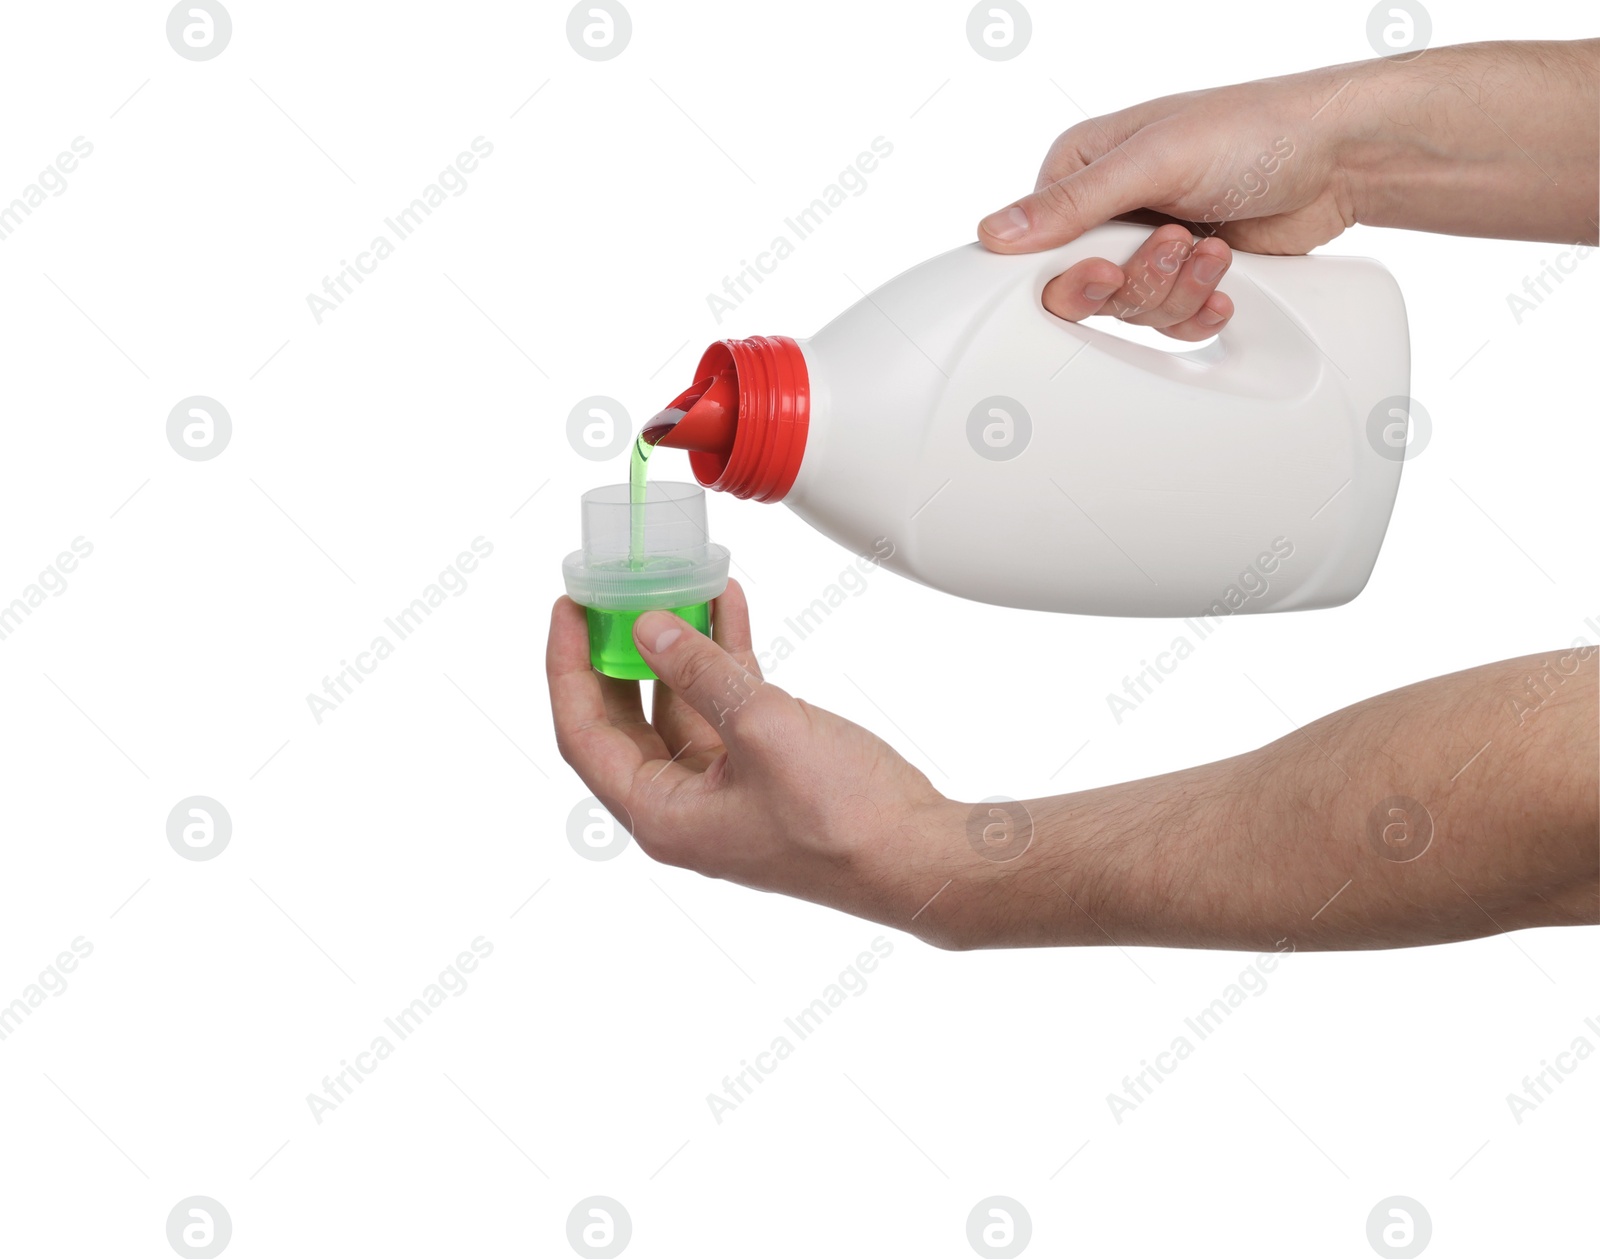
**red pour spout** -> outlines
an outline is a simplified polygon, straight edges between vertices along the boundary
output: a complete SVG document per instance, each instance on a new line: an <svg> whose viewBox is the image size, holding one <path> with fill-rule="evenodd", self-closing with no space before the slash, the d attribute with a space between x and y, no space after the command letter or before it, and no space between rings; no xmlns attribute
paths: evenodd
<svg viewBox="0 0 1600 1259"><path fill-rule="evenodd" d="M738 382L736 373L729 369L699 381L677 397L644 428L643 435L646 441L659 446L707 453L726 457L733 449L738 413Z"/></svg>
<svg viewBox="0 0 1600 1259"><path fill-rule="evenodd" d="M713 343L705 352L696 371L696 383L675 399L645 427L642 436L649 443L688 451L694 476L705 487L764 502L778 502L789 492L798 474L805 449L810 419L810 385L804 354L797 343L789 337L754 337Z"/></svg>

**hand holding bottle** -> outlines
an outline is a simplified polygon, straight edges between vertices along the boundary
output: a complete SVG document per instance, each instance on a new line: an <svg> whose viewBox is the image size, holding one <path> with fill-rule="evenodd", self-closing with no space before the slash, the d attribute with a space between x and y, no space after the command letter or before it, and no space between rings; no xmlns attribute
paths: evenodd
<svg viewBox="0 0 1600 1259"><path fill-rule="evenodd" d="M1044 305L1065 320L1107 313L1187 341L1210 337L1233 312L1227 296L1216 291L1234 248L1269 254L1301 254L1327 242L1356 222L1454 234L1563 242L1595 241L1598 40L1563 43L1494 43L1435 49L1414 57L1375 60L1157 99L1078 124L1060 135L1047 154L1033 193L986 217L979 226L980 242L1001 253L1033 252L1066 243L1107 219L1148 211L1188 223L1163 226L1125 263L1093 258L1079 263L1046 287Z"/></svg>

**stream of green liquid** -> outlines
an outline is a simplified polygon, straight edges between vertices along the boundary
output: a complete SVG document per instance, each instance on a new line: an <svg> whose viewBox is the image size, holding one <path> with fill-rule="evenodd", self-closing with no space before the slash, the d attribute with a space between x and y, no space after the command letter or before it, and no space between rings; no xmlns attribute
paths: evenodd
<svg viewBox="0 0 1600 1259"><path fill-rule="evenodd" d="M631 569L638 570L644 566L644 532L648 463L653 447L641 432L634 445L630 458L630 543L629 564Z"/></svg>
<svg viewBox="0 0 1600 1259"><path fill-rule="evenodd" d="M611 610L590 607L587 616L591 664L595 669L611 678L649 680L657 677L639 654L633 638L634 625L641 612L637 610ZM648 462L654 446L671 428L671 422L649 426L638 435L630 455L629 484L629 506L630 520L628 568L635 571L649 567L645 542ZM703 602L667 609L703 634L710 633L710 603Z"/></svg>

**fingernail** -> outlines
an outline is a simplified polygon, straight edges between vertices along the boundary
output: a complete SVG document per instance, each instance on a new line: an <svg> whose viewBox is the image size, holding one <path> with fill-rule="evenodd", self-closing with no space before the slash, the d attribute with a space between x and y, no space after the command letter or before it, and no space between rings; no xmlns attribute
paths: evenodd
<svg viewBox="0 0 1600 1259"><path fill-rule="evenodd" d="M1082 293L1086 300L1097 302L1102 302L1111 296L1117 290L1117 286L1104 283L1092 283L1083 286Z"/></svg>
<svg viewBox="0 0 1600 1259"><path fill-rule="evenodd" d="M1215 283L1222 275L1226 269L1226 261L1207 252L1197 257L1193 263L1192 273L1196 282L1207 285Z"/></svg>
<svg viewBox="0 0 1600 1259"><path fill-rule="evenodd" d="M1195 316L1197 322L1203 326L1215 326L1223 322L1226 316L1209 307L1203 307Z"/></svg>
<svg viewBox="0 0 1600 1259"><path fill-rule="evenodd" d="M1018 238L1028 231L1029 221L1025 212L1018 206L1012 206L987 216L980 224L981 230L997 240L1008 241Z"/></svg>
<svg viewBox="0 0 1600 1259"><path fill-rule="evenodd" d="M639 645L648 647L655 654L663 653L683 635L682 623L666 612L652 611L640 615L635 624L635 637Z"/></svg>
<svg viewBox="0 0 1600 1259"><path fill-rule="evenodd" d="M1154 260L1156 267L1165 274L1170 274L1176 271L1181 263L1183 251L1181 246L1174 245L1156 253Z"/></svg>

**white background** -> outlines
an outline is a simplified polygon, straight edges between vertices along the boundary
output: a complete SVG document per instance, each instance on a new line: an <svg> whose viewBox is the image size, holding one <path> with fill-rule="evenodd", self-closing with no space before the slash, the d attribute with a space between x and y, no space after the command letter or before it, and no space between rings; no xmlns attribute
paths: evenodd
<svg viewBox="0 0 1600 1259"><path fill-rule="evenodd" d="M13 1000L79 935L94 953L0 1045L5 1250L21 1255L167 1255L166 1214L193 1193L221 1201L234 1221L229 1254L565 1254L568 1211L594 1193L626 1205L635 1255L964 1255L971 1206L1004 1193L1032 1215L1034 1254L1364 1255L1372 1205L1405 1193L1430 1212L1435 1255L1553 1254L1591 1235L1600 1064L1591 1059L1519 1127L1504 1099L1596 1019L1594 931L1543 931L1415 952L1296 956L1120 1126L1104 1100L1249 964L1249 955L1115 949L951 955L846 916L657 867L631 846L613 861L582 860L567 840L567 816L588 792L555 753L541 668L547 618L584 489L625 475L568 445L567 412L588 394L617 398L637 421L684 386L705 343L752 332L804 335L904 267L970 238L977 218L1029 189L1049 140L1071 123L1151 96L1370 56L1365 5L1034 5L1032 45L1012 62L983 61L965 41L965 4L634 5L632 43L610 62L580 59L565 39L565 5L347 6L237 2L231 44L214 61L185 61L166 43L164 5L8 6L0 44L0 201L16 196L79 135L94 152L0 247L5 457L0 462L0 603L19 596L76 536L94 553L0 645L5 780L0 1002ZM957 799L1072 791L1237 753L1373 692L1595 634L1593 318L1600 264L1590 260L1518 325L1506 298L1562 248L1356 229L1331 250L1377 256L1397 274L1411 310L1415 393L1434 418L1432 442L1407 468L1386 545L1366 593L1339 610L1231 621L1120 726L1104 698L1173 637L1170 623L1041 616L968 604L879 573L780 669L780 685L878 730ZM711 528L734 548L764 645L851 561L782 508L718 499ZM716 325L704 299L880 135L894 154L732 317ZM881 934L894 951L828 1023L719 1126L705 1099ZM479 935L494 946L469 982L319 1125L305 1100ZM479 135L493 156L319 326L305 299ZM480 535L494 554L320 726L305 699ZM1579 6L1436 5L1434 42L1585 35ZM203 393L228 408L233 439L212 461L179 459L164 436L173 403ZM168 811L194 793L223 802L234 834L215 860L184 861L166 841Z"/></svg>

